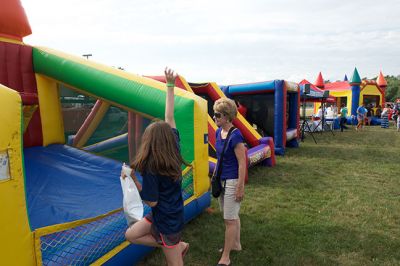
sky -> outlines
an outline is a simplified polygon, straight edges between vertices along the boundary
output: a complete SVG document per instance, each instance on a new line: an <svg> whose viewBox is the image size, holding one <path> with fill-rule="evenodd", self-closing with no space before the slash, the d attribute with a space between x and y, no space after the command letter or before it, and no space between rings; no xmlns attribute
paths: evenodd
<svg viewBox="0 0 400 266"><path fill-rule="evenodd" d="M30 23L33 34L23 39L28 44L48 47L75 55L92 54L89 59L106 65L123 68L129 72L141 75L162 75L165 65L173 68L190 82L204 82L213 81L223 85L283 79L299 83L304 78L314 83L320 70L325 80L342 80L345 74L350 78L356 66L361 77L374 78L382 71L384 75L400 75L400 0L375 1L367 0L301 0L248 0L244 1L230 0L154 0L21 0Z"/></svg>

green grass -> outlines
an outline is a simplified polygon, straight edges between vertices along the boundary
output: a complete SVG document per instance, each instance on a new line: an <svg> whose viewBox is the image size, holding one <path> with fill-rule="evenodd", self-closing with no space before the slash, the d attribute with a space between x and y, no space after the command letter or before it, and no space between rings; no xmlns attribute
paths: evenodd
<svg viewBox="0 0 400 266"><path fill-rule="evenodd" d="M368 127L364 132L356 132L352 129L343 133L335 131L335 136L328 132L316 135L317 145L308 136L298 149L288 149L284 157L278 157L276 167L272 168L257 167L250 170L249 178L241 211L243 251L231 254L232 265L400 265L400 133L391 128L386 130L376 127ZM223 246L223 223L217 203L214 199L212 205L217 212L210 214L205 212L187 225L184 231L184 240L190 242L191 248L185 260L185 265L216 265L219 258L218 248ZM166 265L161 250L157 250L143 260L139 265Z"/></svg>

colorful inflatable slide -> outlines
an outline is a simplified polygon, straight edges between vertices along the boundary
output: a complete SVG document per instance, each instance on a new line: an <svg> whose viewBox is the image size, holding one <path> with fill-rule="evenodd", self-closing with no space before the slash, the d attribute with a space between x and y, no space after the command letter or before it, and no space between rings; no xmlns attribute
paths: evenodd
<svg viewBox="0 0 400 266"><path fill-rule="evenodd" d="M273 139L270 137L262 137L246 120L239 112L236 119L233 122L235 127L239 128L245 139L245 140L250 147L247 152L247 159L249 168L259 163L266 166L274 166L276 162L274 150L275 149ZM176 86L200 96L207 100L208 104L208 135L210 147L210 157L209 162L211 174L214 169L216 160L213 156L215 152L215 140L217 126L212 118L213 112L213 105L215 101L222 97L226 97L217 84L213 82L201 83L189 83L181 76L179 76L176 83ZM161 76L152 76L153 79L163 82L165 82L165 78Z"/></svg>
<svg viewBox="0 0 400 266"><path fill-rule="evenodd" d="M225 94L239 103L246 112L245 117L250 123L256 125L258 129L266 135L273 136L275 147L275 153L279 155L283 155L286 147L298 147L299 129L299 108L300 98L298 84L281 80L273 80L273 81L223 86L221 87Z"/></svg>
<svg viewBox="0 0 400 266"><path fill-rule="evenodd" d="M130 113L148 118L163 119L165 104L165 84L46 48L29 46L22 42L22 38L31 32L24 12L19 2L9 0L0 11L0 101L2 126L0 130L0 237L1 265L83 265L94 264L117 265L133 265L152 249L130 244L123 237L127 226L122 208L122 195L119 178L122 162L93 154L75 147L83 146L108 108L117 107ZM176 120L181 138L182 155L191 165L183 169L182 195L185 201L185 220L188 221L196 216L210 204L208 171L207 114L207 102L195 95L181 90L176 90ZM60 86L67 86L83 95L92 97L97 100L89 117L75 138L74 148L65 144L65 126L67 122L63 117L63 110L60 100ZM145 213L150 210L146 205Z"/></svg>

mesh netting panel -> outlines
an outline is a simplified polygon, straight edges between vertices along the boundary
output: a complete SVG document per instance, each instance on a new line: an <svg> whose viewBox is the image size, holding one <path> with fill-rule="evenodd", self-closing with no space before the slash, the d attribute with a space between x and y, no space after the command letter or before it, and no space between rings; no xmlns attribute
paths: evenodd
<svg viewBox="0 0 400 266"><path fill-rule="evenodd" d="M95 221L59 232L53 233L40 237L40 245L42 256L42 261L43 265L88 265L94 262L113 249L125 241L125 232L127 228L127 223L122 210ZM193 169L190 170L184 174L182 184L182 193L183 201L193 196ZM148 206L144 204L144 213L146 214L151 210Z"/></svg>
<svg viewBox="0 0 400 266"><path fill-rule="evenodd" d="M190 168L190 170L186 172L183 176L182 185L182 195L184 201L192 196L193 196L194 192L193 179L193 168Z"/></svg>
<svg viewBox="0 0 400 266"><path fill-rule="evenodd" d="M125 240L124 235L127 228L127 224L122 210L99 220L97 220L74 228L40 237L41 243L42 261L43 265L87 265L95 261L121 243Z"/></svg>

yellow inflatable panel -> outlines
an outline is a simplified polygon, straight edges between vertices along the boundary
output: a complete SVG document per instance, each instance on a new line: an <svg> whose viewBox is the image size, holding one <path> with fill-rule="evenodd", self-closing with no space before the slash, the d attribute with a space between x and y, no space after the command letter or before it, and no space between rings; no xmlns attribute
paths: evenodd
<svg viewBox="0 0 400 266"><path fill-rule="evenodd" d="M193 168L194 166L194 196L198 197L207 192L209 187L208 168L208 141L205 137L205 132L208 132L208 128L207 119L208 115L207 108L207 102L199 97L195 99L194 108L194 128L195 126L194 134L195 132L194 141L194 149L195 153Z"/></svg>
<svg viewBox="0 0 400 266"><path fill-rule="evenodd" d="M0 128L0 159L2 162L0 168L0 208L2 212L0 220L0 240L1 259L2 265L35 265L35 260L33 246L33 235L30 229L28 220L24 186L24 175L23 168L22 149L21 145L22 141L22 104L20 95L15 91L4 86L0 85L0 105L2 108L0 114L0 120L3 124Z"/></svg>
<svg viewBox="0 0 400 266"><path fill-rule="evenodd" d="M41 75L36 74L36 79L38 91L39 103L40 107L42 128L43 136L43 146L46 146L50 144L64 144L65 142L63 121L60 101L59 98L59 91L56 82Z"/></svg>

